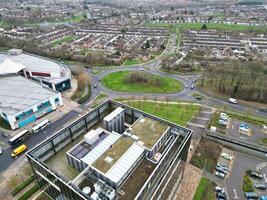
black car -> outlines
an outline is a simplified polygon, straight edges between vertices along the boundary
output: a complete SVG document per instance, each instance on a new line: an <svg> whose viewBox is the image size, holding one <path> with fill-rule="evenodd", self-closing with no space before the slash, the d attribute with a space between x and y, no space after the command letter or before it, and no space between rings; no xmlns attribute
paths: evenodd
<svg viewBox="0 0 267 200"><path fill-rule="evenodd" d="M262 112L266 112L267 114L267 108L260 108L259 111Z"/></svg>
<svg viewBox="0 0 267 200"><path fill-rule="evenodd" d="M251 171L250 176L250 177L259 179L263 179L263 175L258 173L259 172L253 171Z"/></svg>
<svg viewBox="0 0 267 200"><path fill-rule="evenodd" d="M202 96L196 96L195 99L198 100L202 100Z"/></svg>
<svg viewBox="0 0 267 200"><path fill-rule="evenodd" d="M226 200L227 199L225 194L223 193L216 193L216 197L219 199L223 199Z"/></svg>

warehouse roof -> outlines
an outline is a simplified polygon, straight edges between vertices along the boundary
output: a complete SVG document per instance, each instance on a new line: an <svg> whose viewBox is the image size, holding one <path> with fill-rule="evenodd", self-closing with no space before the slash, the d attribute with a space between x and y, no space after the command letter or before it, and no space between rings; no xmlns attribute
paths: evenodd
<svg viewBox="0 0 267 200"><path fill-rule="evenodd" d="M27 79L22 76L18 75L12 75L8 76L0 76L0 110L5 113L9 115L13 115L28 108L45 100L55 95L58 92L56 92L45 87L31 80Z"/></svg>
<svg viewBox="0 0 267 200"><path fill-rule="evenodd" d="M20 71L25 68L25 66L19 63L16 63L12 61L9 59L5 59L0 65L0 74L9 74L16 73Z"/></svg>

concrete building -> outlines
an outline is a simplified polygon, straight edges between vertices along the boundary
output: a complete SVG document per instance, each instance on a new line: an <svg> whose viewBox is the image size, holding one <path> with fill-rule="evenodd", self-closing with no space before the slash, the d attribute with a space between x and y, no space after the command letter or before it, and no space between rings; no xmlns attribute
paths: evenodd
<svg viewBox="0 0 267 200"><path fill-rule="evenodd" d="M124 109L120 107L117 108L117 109L112 112L107 116L103 119L106 130L110 131L110 132L114 131L118 133L122 133L124 130L124 120L125 122L124 115Z"/></svg>
<svg viewBox="0 0 267 200"><path fill-rule="evenodd" d="M63 105L62 98L60 93L51 89L45 87L39 83L28 79L20 75L14 74L10 74L6 75L0 75L0 116L10 124L10 126L13 130L24 126L29 123L33 122L37 119L50 112L56 109L60 106Z"/></svg>
<svg viewBox="0 0 267 200"><path fill-rule="evenodd" d="M2 64L6 68L7 65L11 65L12 69L13 68L19 69L17 71L13 71L13 73L19 73L24 76L30 79L37 81L46 86L54 90L62 92L71 88L71 73L69 69L64 64L42 57L30 54L22 53L22 51L18 49L12 49L5 53L0 53L0 69ZM22 68L17 68L16 65L23 66Z"/></svg>
<svg viewBox="0 0 267 200"><path fill-rule="evenodd" d="M114 199L125 200L137 199L135 200L148 199L154 200L168 198L174 186L179 188L184 172L185 163L192 135L192 131L190 130L117 102L108 100L63 129L58 132L29 151L26 156L33 169L37 182L41 189L53 199L70 200L96 200L105 199L112 200ZM121 133L105 130L104 119L108 116L117 116L118 113L124 115L124 131Z"/></svg>

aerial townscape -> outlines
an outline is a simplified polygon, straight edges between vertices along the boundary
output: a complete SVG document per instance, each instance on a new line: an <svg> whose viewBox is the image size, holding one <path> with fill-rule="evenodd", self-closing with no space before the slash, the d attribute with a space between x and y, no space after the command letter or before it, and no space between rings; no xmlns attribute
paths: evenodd
<svg viewBox="0 0 267 200"><path fill-rule="evenodd" d="M0 200L253 200L267 200L267 0L0 0Z"/></svg>

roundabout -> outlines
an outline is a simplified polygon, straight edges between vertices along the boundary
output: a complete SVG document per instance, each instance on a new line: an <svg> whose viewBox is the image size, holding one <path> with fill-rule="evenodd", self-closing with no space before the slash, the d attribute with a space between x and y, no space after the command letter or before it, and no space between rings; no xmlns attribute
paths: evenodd
<svg viewBox="0 0 267 200"><path fill-rule="evenodd" d="M101 84L102 82L103 86L113 91L121 92L144 93L177 93L181 92L183 88L183 84L179 81L175 79L169 77L158 75L152 73L141 71L116 71L118 72L113 72L105 76L101 79Z"/></svg>

